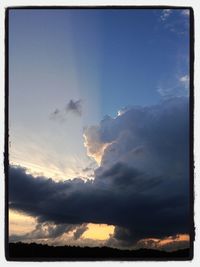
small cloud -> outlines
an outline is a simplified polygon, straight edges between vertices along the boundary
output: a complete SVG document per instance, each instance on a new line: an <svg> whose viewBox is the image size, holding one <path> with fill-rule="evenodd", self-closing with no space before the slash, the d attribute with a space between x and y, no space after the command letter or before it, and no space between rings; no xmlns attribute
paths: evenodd
<svg viewBox="0 0 200 267"><path fill-rule="evenodd" d="M189 75L183 75L185 76L181 76L179 79L180 83L183 85L184 85L185 88L188 88L189 84Z"/></svg>
<svg viewBox="0 0 200 267"><path fill-rule="evenodd" d="M82 115L82 103L81 98L80 100L74 101L75 100L70 100L67 105L65 111L66 109L67 114L69 112L71 112L80 116Z"/></svg>
<svg viewBox="0 0 200 267"><path fill-rule="evenodd" d="M184 82L189 82L189 76L187 75L180 77L180 81L186 83Z"/></svg>
<svg viewBox="0 0 200 267"><path fill-rule="evenodd" d="M65 121L64 114L63 116L62 111L57 108L50 114L49 118L52 120L57 120L61 122Z"/></svg>
<svg viewBox="0 0 200 267"><path fill-rule="evenodd" d="M52 120L56 120L62 122L64 122L66 119L68 113L71 112L79 116L83 115L82 114L82 100L80 99L76 101L72 100L69 101L65 108L61 109L56 108L50 115L49 118Z"/></svg>
<svg viewBox="0 0 200 267"><path fill-rule="evenodd" d="M59 109L55 109L55 110L52 114L52 115L56 115L60 112Z"/></svg>
<svg viewBox="0 0 200 267"><path fill-rule="evenodd" d="M172 11L171 9L164 9L161 14L160 18L162 21L166 21L170 15L171 15Z"/></svg>

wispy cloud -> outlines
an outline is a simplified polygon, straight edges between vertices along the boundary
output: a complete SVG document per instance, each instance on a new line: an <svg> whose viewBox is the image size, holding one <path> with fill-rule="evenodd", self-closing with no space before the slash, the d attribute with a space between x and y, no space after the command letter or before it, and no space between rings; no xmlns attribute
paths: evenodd
<svg viewBox="0 0 200 267"><path fill-rule="evenodd" d="M49 116L50 120L60 121L59 122L61 123L65 121L66 120L65 115L60 109L56 108Z"/></svg>
<svg viewBox="0 0 200 267"><path fill-rule="evenodd" d="M165 9L161 11L159 18L164 28L171 32L179 35L183 35L187 33L188 33L189 25L189 19L190 10L188 9L175 9L177 10L169 9Z"/></svg>
<svg viewBox="0 0 200 267"><path fill-rule="evenodd" d="M185 74L187 75L179 75L176 79L175 81L171 82L171 85L166 85L168 86L163 85L158 87L157 92L164 98L168 98L178 96L178 97L183 96L188 96L189 84L189 75Z"/></svg>
<svg viewBox="0 0 200 267"><path fill-rule="evenodd" d="M170 15L171 15L172 11L171 9L164 9L161 14L160 18L162 21L166 21Z"/></svg>
<svg viewBox="0 0 200 267"><path fill-rule="evenodd" d="M183 75L185 76L181 76L179 79L180 82L183 86L184 84L184 87L188 88L189 86L189 75Z"/></svg>

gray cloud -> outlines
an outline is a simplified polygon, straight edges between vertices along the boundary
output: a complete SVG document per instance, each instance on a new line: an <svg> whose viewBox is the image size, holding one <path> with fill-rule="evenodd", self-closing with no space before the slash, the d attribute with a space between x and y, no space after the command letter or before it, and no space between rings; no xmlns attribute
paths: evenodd
<svg viewBox="0 0 200 267"><path fill-rule="evenodd" d="M62 111L57 108L50 114L50 117L49 115L50 120L53 120L61 122L61 123L65 121L66 120L65 115Z"/></svg>
<svg viewBox="0 0 200 267"><path fill-rule="evenodd" d="M66 112L71 112L77 115L81 116L82 114L82 102L81 100L73 101L75 100L70 100L67 105L66 108Z"/></svg>
<svg viewBox="0 0 200 267"><path fill-rule="evenodd" d="M11 242L26 241L38 240L48 238L54 238L52 239L59 237L64 233L70 232L71 231L77 227L76 225L60 224L56 225L46 222L44 223L38 223L33 231L30 231L32 232L21 235L11 235L9 239L10 239Z"/></svg>
<svg viewBox="0 0 200 267"><path fill-rule="evenodd" d="M26 172L23 168L11 166L9 172L9 206L13 209L24 212L37 217L39 223L51 222L55 224L71 224L102 223L116 225L115 232L107 243L123 246L131 246L141 239L154 237L162 238L180 233L189 233L189 227L189 115L188 98L179 98L164 100L161 104L149 107L133 107L114 119L110 118L105 118L95 130L97 134L90 135L88 146L92 149L93 143L96 150L105 144L111 143L104 151L100 167L96 169L94 181L83 182L81 179L67 180L63 182L58 182L42 177L35 178ZM98 147L94 138L98 138ZM89 127L85 134L90 134ZM77 235L81 234L81 229Z"/></svg>
<svg viewBox="0 0 200 267"><path fill-rule="evenodd" d="M56 108L50 115L49 118L52 120L61 121L59 122L64 122L67 118L68 113L70 113L74 114L78 116L81 116L82 114L82 100L80 99L76 101L75 101L71 99L67 104L65 108L64 109L60 109Z"/></svg>
<svg viewBox="0 0 200 267"><path fill-rule="evenodd" d="M82 235L88 228L86 224L84 224L80 226L74 233L74 238L75 240L79 239Z"/></svg>

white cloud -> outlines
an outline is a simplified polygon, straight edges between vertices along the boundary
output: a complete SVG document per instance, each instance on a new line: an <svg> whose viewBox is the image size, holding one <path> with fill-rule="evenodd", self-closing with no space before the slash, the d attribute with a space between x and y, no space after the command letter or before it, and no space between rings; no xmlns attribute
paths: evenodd
<svg viewBox="0 0 200 267"><path fill-rule="evenodd" d="M180 77L180 81L183 82L189 82L189 76L187 75Z"/></svg>
<svg viewBox="0 0 200 267"><path fill-rule="evenodd" d="M184 85L185 88L188 88L189 86L189 75L183 75L185 76L181 76L179 79L180 83L183 85Z"/></svg>
<svg viewBox="0 0 200 267"><path fill-rule="evenodd" d="M110 143L101 143L101 139L98 126L92 126L87 128L86 129L85 127L83 136L84 138L84 146L86 147L87 151L87 155L96 161L96 162L99 166L101 163L102 157L104 153L104 150L108 147Z"/></svg>
<svg viewBox="0 0 200 267"><path fill-rule="evenodd" d="M159 87L157 90L158 93L163 97L167 97L172 96L172 91L173 93L174 88L169 88Z"/></svg>
<svg viewBox="0 0 200 267"><path fill-rule="evenodd" d="M166 85L168 86L163 85L159 85L157 89L157 91L161 97L166 98L185 96L187 97L188 96L189 82L189 75L185 74L187 75L178 76L178 74L175 81L171 82L171 85Z"/></svg>
<svg viewBox="0 0 200 267"><path fill-rule="evenodd" d="M171 9L164 9L162 12L161 17L160 17L162 21L166 21L167 18L171 15L172 11Z"/></svg>

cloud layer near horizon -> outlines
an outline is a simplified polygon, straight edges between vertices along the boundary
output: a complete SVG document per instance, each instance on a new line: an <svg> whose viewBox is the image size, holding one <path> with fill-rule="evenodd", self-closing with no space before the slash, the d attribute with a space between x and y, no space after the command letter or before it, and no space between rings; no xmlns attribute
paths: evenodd
<svg viewBox="0 0 200 267"><path fill-rule="evenodd" d="M10 166L9 175L9 203L10 208L27 213L38 218L38 223L50 222L58 225L81 225L87 223L99 223L116 225L114 235L107 241L107 245L118 244L122 246L130 246L145 238L162 238L180 233L189 233L189 121L188 98L181 97L166 100L158 105L147 107L133 107L115 118L106 117L98 126L85 129L85 134L90 153L98 154L98 150L103 148L100 167L96 169L94 180L85 182L79 178L59 182L43 177L35 178L26 172L23 168ZM83 228L80 231L81 235L87 227ZM62 227L59 227L59 235Z"/></svg>

